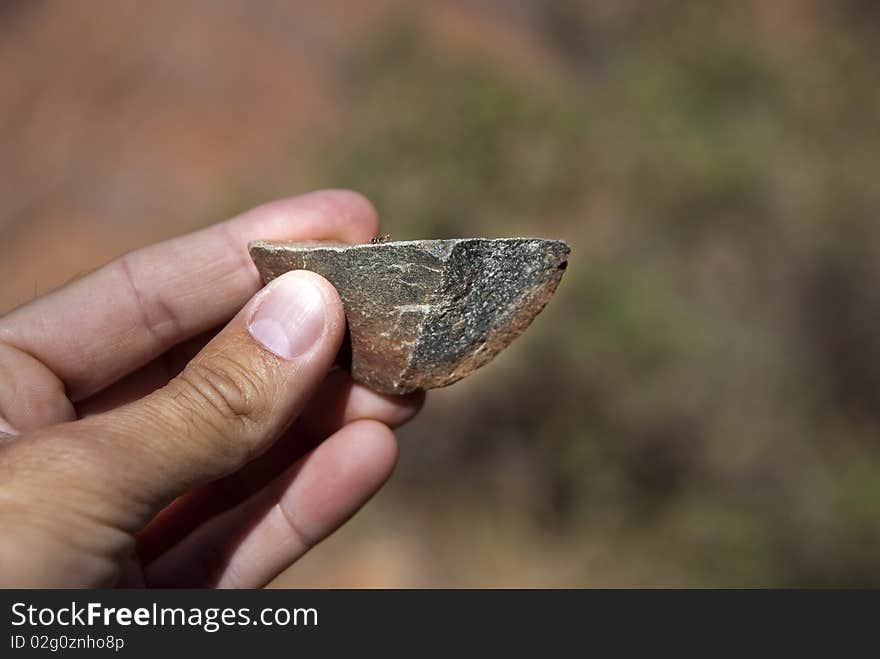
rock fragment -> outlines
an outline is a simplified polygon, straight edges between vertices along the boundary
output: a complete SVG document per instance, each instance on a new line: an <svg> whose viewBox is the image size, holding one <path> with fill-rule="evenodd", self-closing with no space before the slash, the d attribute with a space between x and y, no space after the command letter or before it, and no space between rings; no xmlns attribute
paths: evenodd
<svg viewBox="0 0 880 659"><path fill-rule="evenodd" d="M256 241L249 244L250 255L266 283L289 270L306 269L322 275L336 287L344 305L351 341L351 372L354 379L380 392L396 394L450 385L491 360L524 331L553 295L565 268L570 250L564 241L524 238L482 239L484 238L387 242L353 245Z"/></svg>

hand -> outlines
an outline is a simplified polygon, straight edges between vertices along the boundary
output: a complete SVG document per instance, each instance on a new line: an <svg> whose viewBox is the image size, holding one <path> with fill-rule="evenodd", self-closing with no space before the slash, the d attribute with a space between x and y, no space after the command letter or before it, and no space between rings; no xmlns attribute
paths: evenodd
<svg viewBox="0 0 880 659"><path fill-rule="evenodd" d="M390 428L409 420L421 404L420 396L390 397L372 393L332 366L346 329L343 310L335 289L317 274L301 271L286 273L258 292L261 281L245 250L249 239L324 239L364 243L379 232L374 207L354 192L326 191L272 203L190 235L137 250L0 318L0 430L12 436L0 439L0 585L67 587L148 586L173 587L258 587L264 585L351 516L387 479L396 461L397 446Z"/></svg>

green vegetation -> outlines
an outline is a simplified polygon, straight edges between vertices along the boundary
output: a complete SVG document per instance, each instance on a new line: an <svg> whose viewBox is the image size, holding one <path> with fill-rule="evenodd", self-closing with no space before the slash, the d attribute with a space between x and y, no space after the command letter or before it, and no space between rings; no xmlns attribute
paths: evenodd
<svg viewBox="0 0 880 659"><path fill-rule="evenodd" d="M425 420L411 428L405 464L391 497L423 497L442 508L444 496L467 491L474 513L440 514L467 553L469 523L483 515L502 517L513 500L530 521L525 536L618 557L585 563L564 578L582 583L801 584L877 583L880 575L880 247L880 188L875 180L880 149L877 32L860 18L861 3L842 3L831 16L806 2L774 20L743 2L725 10L716 4L654 2L601 12L591 3L543 3L536 30L556 65L545 75L521 64L521 52L506 61L440 43L416 18L393 22L340 67L340 101L351 115L315 154L314 183L353 187L373 198L395 238L530 234L564 236L574 251L558 296L525 337L484 376L435 397Z"/></svg>

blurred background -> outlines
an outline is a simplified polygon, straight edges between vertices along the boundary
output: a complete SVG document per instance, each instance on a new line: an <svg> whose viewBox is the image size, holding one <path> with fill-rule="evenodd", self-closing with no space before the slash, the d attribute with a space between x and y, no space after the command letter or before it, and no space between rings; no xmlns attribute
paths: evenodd
<svg viewBox="0 0 880 659"><path fill-rule="evenodd" d="M8 310L127 250L214 222L266 200L324 186L351 187L372 197L394 239L526 235L565 238L573 252L557 295L527 333L490 365L451 388L432 392L423 415L401 432L401 464L388 486L343 530L278 579L278 585L373 586L623 586L880 585L880 105L880 4L867 0L749 0L711 3L689 0L403 2L388 0L130 2L3 0L0 12L0 310Z"/></svg>

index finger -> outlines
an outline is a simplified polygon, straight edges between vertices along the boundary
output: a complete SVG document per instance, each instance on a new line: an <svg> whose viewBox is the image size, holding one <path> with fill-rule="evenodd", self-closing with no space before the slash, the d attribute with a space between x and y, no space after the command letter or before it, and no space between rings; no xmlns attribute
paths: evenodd
<svg viewBox="0 0 880 659"><path fill-rule="evenodd" d="M180 342L229 320L261 286L259 275L247 252L247 243L254 239L333 240L363 243L378 232L378 217L371 203L357 193L331 189L265 204L223 223L128 253L84 277L16 309L0 320L0 340L36 357L62 380L72 401L92 395Z"/></svg>

